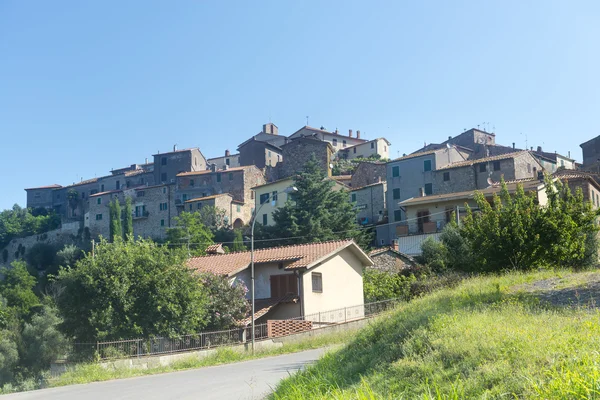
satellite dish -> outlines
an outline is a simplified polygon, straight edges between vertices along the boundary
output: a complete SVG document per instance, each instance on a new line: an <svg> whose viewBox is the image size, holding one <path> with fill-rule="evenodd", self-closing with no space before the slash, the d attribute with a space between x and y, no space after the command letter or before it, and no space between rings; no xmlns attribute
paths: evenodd
<svg viewBox="0 0 600 400"><path fill-rule="evenodd" d="M449 149L453 147L448 143L446 143L446 147Z"/></svg>
<svg viewBox="0 0 600 400"><path fill-rule="evenodd" d="M490 176L489 178L488 176L487 181L488 185L491 186L492 186L494 182L493 181Z"/></svg>
<svg viewBox="0 0 600 400"><path fill-rule="evenodd" d="M335 168L334 167L334 166L331 162L329 165L330 170L331 169Z"/></svg>

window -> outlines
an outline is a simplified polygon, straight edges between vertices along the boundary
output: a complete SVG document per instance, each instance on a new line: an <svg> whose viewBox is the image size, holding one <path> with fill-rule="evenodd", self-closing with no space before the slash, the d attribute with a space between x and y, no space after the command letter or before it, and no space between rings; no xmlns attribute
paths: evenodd
<svg viewBox="0 0 600 400"><path fill-rule="evenodd" d="M104 184L101 184L101 190L99 191L104 192Z"/></svg>
<svg viewBox="0 0 600 400"><path fill-rule="evenodd" d="M394 188L393 191L393 199L396 200L400 199L400 188Z"/></svg>
<svg viewBox="0 0 600 400"><path fill-rule="evenodd" d="M163 187L162 191L164 195L165 193L166 195L166 187Z"/></svg>
<svg viewBox="0 0 600 400"><path fill-rule="evenodd" d="M201 203L197 203L197 208L199 211L202 207L202 204Z"/></svg>
<svg viewBox="0 0 600 400"><path fill-rule="evenodd" d="M531 164L528 163L527 166L527 172L530 173L531 173Z"/></svg>
<svg viewBox="0 0 600 400"><path fill-rule="evenodd" d="M225 160L225 164L229 166L230 164L230 159L228 158Z"/></svg>
<svg viewBox="0 0 600 400"><path fill-rule="evenodd" d="M145 192L143 191L137 191L137 197L143 197L145 196Z"/></svg>
<svg viewBox="0 0 600 400"><path fill-rule="evenodd" d="M217 182L221 182L221 175L219 172L216 176L216 180Z"/></svg>
<svg viewBox="0 0 600 400"><path fill-rule="evenodd" d="M255 192L253 191L251 191L251 200L254 200L255 198Z"/></svg>
<svg viewBox="0 0 600 400"><path fill-rule="evenodd" d="M198 158L194 157L194 165L197 166L197 159Z"/></svg>
<svg viewBox="0 0 600 400"><path fill-rule="evenodd" d="M401 221L401 210L394 210L394 221Z"/></svg>
<svg viewBox="0 0 600 400"><path fill-rule="evenodd" d="M207 197L208 196L207 192L203 192L201 197Z"/></svg>
<svg viewBox="0 0 600 400"><path fill-rule="evenodd" d="M229 181L232 181L233 179L233 173L229 173L228 176Z"/></svg>
<svg viewBox="0 0 600 400"><path fill-rule="evenodd" d="M322 284L322 273L313 272L311 273L312 283L312 291L322 293L323 289Z"/></svg>
<svg viewBox="0 0 600 400"><path fill-rule="evenodd" d="M487 165L485 164L480 164L479 169L480 172L486 172L487 170Z"/></svg>
<svg viewBox="0 0 600 400"><path fill-rule="evenodd" d="M102 219L102 214L96 214L96 215L95 217L97 221L103 220Z"/></svg>
<svg viewBox="0 0 600 400"><path fill-rule="evenodd" d="M189 184L189 185L193 187L195 184L194 179L190 179Z"/></svg>
<svg viewBox="0 0 600 400"><path fill-rule="evenodd" d="M353 153L356 154L356 147L353 147Z"/></svg>
<svg viewBox="0 0 600 400"><path fill-rule="evenodd" d="M84 199L85 197L85 192L81 192L81 198Z"/></svg>
<svg viewBox="0 0 600 400"><path fill-rule="evenodd" d="M190 212L193 211L193 204L189 204L189 210Z"/></svg>
<svg viewBox="0 0 600 400"><path fill-rule="evenodd" d="M271 151L268 151L268 158L271 158Z"/></svg>
<svg viewBox="0 0 600 400"><path fill-rule="evenodd" d="M120 182L121 181L117 180L115 186L117 191L118 190L120 189Z"/></svg>
<svg viewBox="0 0 600 400"><path fill-rule="evenodd" d="M280 298L288 294L298 295L298 285L296 276L293 274L283 274L281 275L271 275L270 280L271 298Z"/></svg>
<svg viewBox="0 0 600 400"><path fill-rule="evenodd" d="M102 204L102 199L100 196L97 200L97 204L99 205Z"/></svg>
<svg viewBox="0 0 600 400"><path fill-rule="evenodd" d="M417 214L417 224L419 234L424 232L424 224L428 222L430 222L430 213L427 209L423 211L418 211Z"/></svg>
<svg viewBox="0 0 600 400"><path fill-rule="evenodd" d="M164 219L161 219L160 224L161 226L165 226L165 222Z"/></svg>
<svg viewBox="0 0 600 400"><path fill-rule="evenodd" d="M161 173L161 180L162 182L166 182L167 180L167 174L165 173Z"/></svg>
<svg viewBox="0 0 600 400"><path fill-rule="evenodd" d="M241 211L241 206L239 205L237 205L236 208L237 213L240 213Z"/></svg>
<svg viewBox="0 0 600 400"><path fill-rule="evenodd" d="M495 161L493 164L493 170L496 171L500 171L501 169L500 161Z"/></svg>
<svg viewBox="0 0 600 400"><path fill-rule="evenodd" d="M146 212L145 207L145 205L139 205L135 207L135 216L137 217L141 217L145 216Z"/></svg>
<svg viewBox="0 0 600 400"><path fill-rule="evenodd" d="M345 140L343 140L343 147L345 148L347 145L347 141Z"/></svg>
<svg viewBox="0 0 600 400"><path fill-rule="evenodd" d="M97 189L93 189L90 191L90 195L93 195L99 192L98 191Z"/></svg>
<svg viewBox="0 0 600 400"><path fill-rule="evenodd" d="M564 167L565 165L564 160L561 160L561 166Z"/></svg>
<svg viewBox="0 0 600 400"><path fill-rule="evenodd" d="M264 193L266 194L261 194L260 197L260 204L263 204L267 202L269 198L269 193Z"/></svg>
<svg viewBox="0 0 600 400"><path fill-rule="evenodd" d="M424 189L425 195L431 195L432 193L432 183L426 183Z"/></svg>
<svg viewBox="0 0 600 400"><path fill-rule="evenodd" d="M167 166L167 159L166 157L162 157L161 160L161 165L165 166L166 164Z"/></svg>
<svg viewBox="0 0 600 400"><path fill-rule="evenodd" d="M399 177L399 166L394 166L392 169L392 177Z"/></svg>
<svg viewBox="0 0 600 400"><path fill-rule="evenodd" d="M424 172L431 171L432 167L431 162L431 160L424 160Z"/></svg>
<svg viewBox="0 0 600 400"><path fill-rule="evenodd" d="M273 191L272 194L272 201L277 202L278 198L278 193L277 191Z"/></svg>
<svg viewBox="0 0 600 400"><path fill-rule="evenodd" d="M375 142L371 142L371 149L374 149L375 147Z"/></svg>
<svg viewBox="0 0 600 400"><path fill-rule="evenodd" d="M449 181L450 179L450 172L444 172L443 175L443 180L445 181Z"/></svg>
<svg viewBox="0 0 600 400"><path fill-rule="evenodd" d="M336 147L337 145L337 140L335 137L332 142L333 142L333 146Z"/></svg>
<svg viewBox="0 0 600 400"><path fill-rule="evenodd" d="M266 226L268 222L268 216L267 214L263 214L262 218L262 222L264 226Z"/></svg>
<svg viewBox="0 0 600 400"><path fill-rule="evenodd" d="M185 194L182 194L182 201L184 201L184 203L187 199L187 194L183 193Z"/></svg>
<svg viewBox="0 0 600 400"><path fill-rule="evenodd" d="M160 203L159 207L160 211L166 211L168 208L168 203L164 202L165 203Z"/></svg>
<svg viewBox="0 0 600 400"><path fill-rule="evenodd" d="M353 193L351 195L351 202L356 202L356 195L357 194Z"/></svg>

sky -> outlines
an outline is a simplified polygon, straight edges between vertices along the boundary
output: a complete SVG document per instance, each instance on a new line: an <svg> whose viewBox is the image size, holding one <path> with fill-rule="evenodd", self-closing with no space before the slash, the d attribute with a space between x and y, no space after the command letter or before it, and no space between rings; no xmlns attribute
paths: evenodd
<svg viewBox="0 0 600 400"><path fill-rule="evenodd" d="M206 157L218 157L260 131L263 124L272 120L286 136L307 125L345 132L360 130L363 138L387 137L393 157L414 151L425 143L440 142L473 127L495 132L497 144L541 147L582 160L579 144L600 134L600 23L599 1L345 1L101 1L34 1L0 0L0 146L2 187L0 209L26 204L25 188L53 184L67 185L84 179L110 174L110 170L142 162L158 151L169 151L175 143L180 148L199 147Z"/></svg>

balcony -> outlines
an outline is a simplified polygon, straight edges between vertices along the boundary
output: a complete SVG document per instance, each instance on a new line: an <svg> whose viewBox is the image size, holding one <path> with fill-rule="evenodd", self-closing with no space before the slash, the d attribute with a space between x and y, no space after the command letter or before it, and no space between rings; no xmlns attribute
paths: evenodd
<svg viewBox="0 0 600 400"><path fill-rule="evenodd" d="M144 212L134 213L133 214L133 219L136 220L147 218L149 218L148 217L150 213L147 211L142 211Z"/></svg>

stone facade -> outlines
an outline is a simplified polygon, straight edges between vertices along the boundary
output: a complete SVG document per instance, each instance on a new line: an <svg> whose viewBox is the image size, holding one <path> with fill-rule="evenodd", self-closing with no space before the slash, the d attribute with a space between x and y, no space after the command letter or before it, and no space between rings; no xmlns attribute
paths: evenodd
<svg viewBox="0 0 600 400"><path fill-rule="evenodd" d="M351 178L351 187L358 188L380 182L386 180L386 163L380 162L361 162L357 167L354 172Z"/></svg>
<svg viewBox="0 0 600 400"><path fill-rule="evenodd" d="M272 167L276 167L282 160L282 149L267 142L254 140L250 140L241 145L238 149L240 154L239 159L240 166L248 166L253 165L259 168Z"/></svg>
<svg viewBox="0 0 600 400"><path fill-rule="evenodd" d="M27 208L53 208L53 191L62 187L59 185L52 185L50 186L42 187L25 189L27 194Z"/></svg>
<svg viewBox="0 0 600 400"><path fill-rule="evenodd" d="M349 147L365 143L368 141L360 138L360 131L357 131L357 137L353 137L352 130L349 130L349 134L347 136L339 134L339 131L332 132L322 129L313 128L305 125L304 127L293 133L289 138L291 139L310 138L326 142L330 144L334 153Z"/></svg>
<svg viewBox="0 0 600 400"><path fill-rule="evenodd" d="M239 228L247 224L251 221L252 213L252 203L245 203L234 200L230 194L225 193L206 197L187 200L184 204L182 211L193 212L199 211L206 206L211 206L223 211L225 213L224 220L220 222L220 226Z"/></svg>
<svg viewBox="0 0 600 400"><path fill-rule="evenodd" d="M417 264L415 260L411 257L391 248L387 247L372 251L369 255L374 264L373 266L368 268L384 272L393 273L398 273L404 270L414 268Z"/></svg>
<svg viewBox="0 0 600 400"><path fill-rule="evenodd" d="M154 154L154 180L155 184L163 183L175 183L177 174L184 172L203 171L207 169L207 163L205 158L202 154L199 149L195 148L182 150L176 150L175 147L173 152Z"/></svg>
<svg viewBox="0 0 600 400"><path fill-rule="evenodd" d="M330 166L334 149L326 142L314 139L304 138L297 138L282 146L283 163L280 171L279 178L284 178L296 175L297 173L301 172L308 159L314 154L320 167L327 173L327 176L331 176L332 172Z"/></svg>
<svg viewBox="0 0 600 400"><path fill-rule="evenodd" d="M597 164L600 158L600 136L598 136L585 142L579 145L582 149L583 162L583 166L586 167Z"/></svg>
<svg viewBox="0 0 600 400"><path fill-rule="evenodd" d="M385 217L387 216L386 199L386 190L387 186L386 182L381 182L350 190L350 201L353 202L358 211L357 217L360 225L371 225L383 222Z"/></svg>

